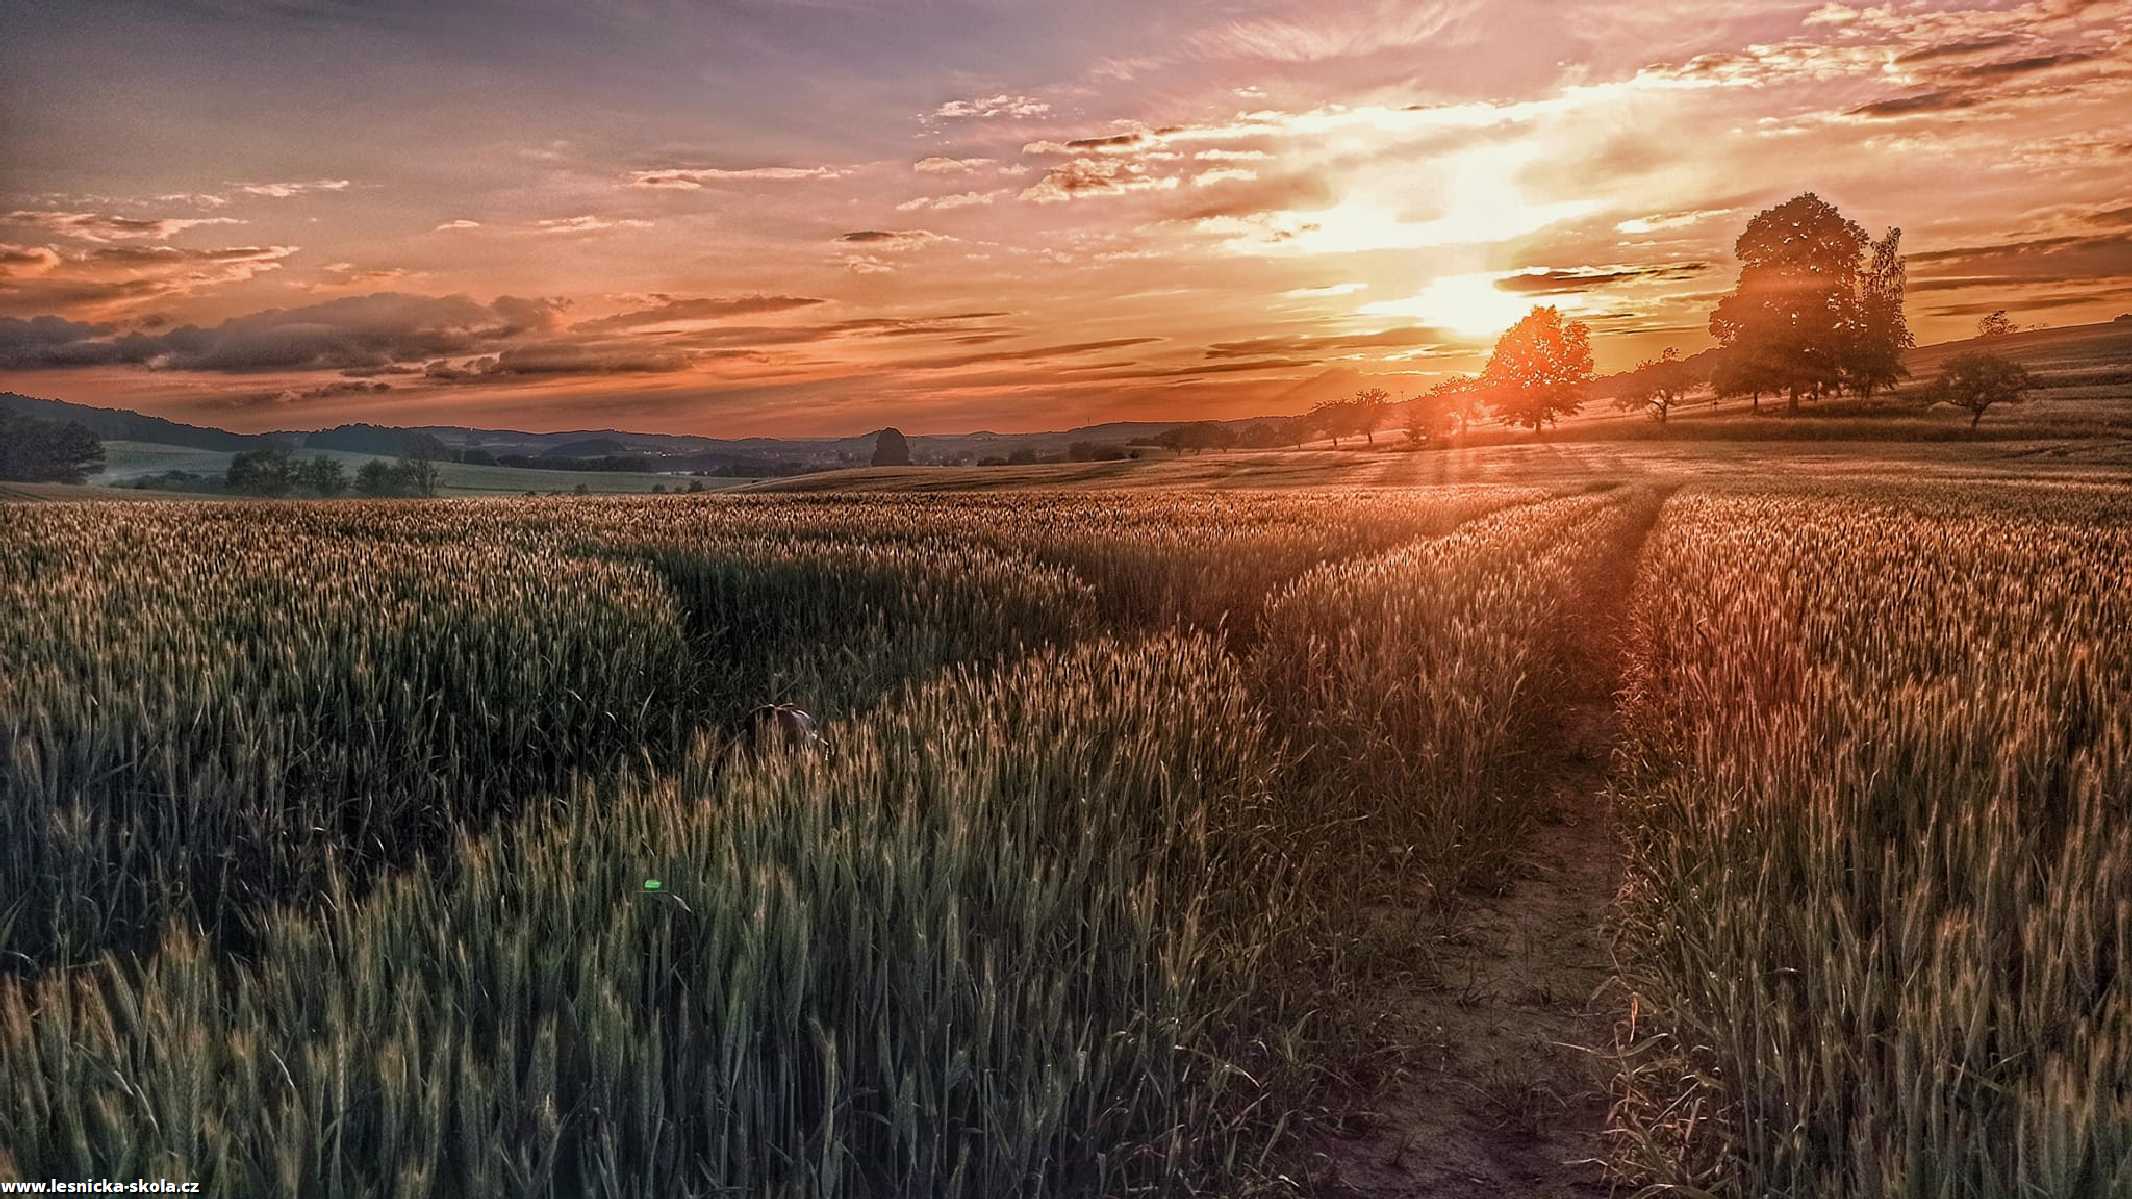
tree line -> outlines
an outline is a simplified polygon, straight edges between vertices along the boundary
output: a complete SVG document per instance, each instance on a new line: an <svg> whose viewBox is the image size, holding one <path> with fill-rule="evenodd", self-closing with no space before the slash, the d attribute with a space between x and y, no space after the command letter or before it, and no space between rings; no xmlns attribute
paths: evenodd
<svg viewBox="0 0 2132 1199"><path fill-rule="evenodd" d="M1691 362L1672 346L1620 377L1614 406L1664 422L1689 395L1707 386L1714 398L1746 398L1758 413L1764 397L1783 397L1794 414L1806 403L1846 393L1867 400L1911 377L1903 356L1917 344L1904 311L1907 276L1898 227L1875 239L1821 198L1808 192L1756 215L1735 244L1741 276L1708 319L1717 349ZM1502 335L1479 374L1450 376L1405 402L1404 436L1411 445L1443 444L1484 418L1538 432L1583 409L1595 381L1589 325L1565 317L1555 306L1537 306ZM1925 403L1944 402L1971 412L1973 429L1992 406L2019 401L2036 383L2026 369L1982 348L1951 357L1938 380L1917 394ZM1391 406L1387 392L1373 387L1317 406L1283 435L1356 437L1372 444ZM2003 309L1979 320L1978 336L1988 342L2019 331Z"/></svg>
<svg viewBox="0 0 2132 1199"><path fill-rule="evenodd" d="M79 422L46 420L0 408L0 480L78 484L103 466L105 456L102 443L95 433Z"/></svg>

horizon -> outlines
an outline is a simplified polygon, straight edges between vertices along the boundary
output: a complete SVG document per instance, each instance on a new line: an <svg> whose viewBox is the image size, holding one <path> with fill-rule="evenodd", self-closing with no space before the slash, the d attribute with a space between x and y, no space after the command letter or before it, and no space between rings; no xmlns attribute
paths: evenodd
<svg viewBox="0 0 2132 1199"><path fill-rule="evenodd" d="M1621 371L1667 347L1707 349L1709 309L1737 275L1731 244L1756 211L1813 190L1875 235L1901 226L1919 341L1961 340L1981 314L2004 308L2022 325L2103 323L2132 308L2132 211L2121 194L2132 124L2109 106L2132 80L2132 2L2104 0L1868 7L1760 1L1715 18L1686 5L1424 3L1331 9L1275 2L1051 7L760 2L688 13L605 6L255 4L238 1L167 11L134 5L0 14L0 66L9 114L0 153L0 389L246 432L361 423L835 439L896 425L914 436L1243 417L1328 370L1353 369L1403 395L1481 364L1494 337L1536 303L1589 323L1601 371Z"/></svg>

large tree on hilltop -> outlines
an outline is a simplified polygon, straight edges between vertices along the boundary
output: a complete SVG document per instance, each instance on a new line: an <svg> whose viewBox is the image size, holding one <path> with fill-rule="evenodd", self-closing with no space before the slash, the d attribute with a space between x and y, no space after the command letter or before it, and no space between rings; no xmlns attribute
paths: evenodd
<svg viewBox="0 0 2132 1199"><path fill-rule="evenodd" d="M1756 215L1734 246L1742 269L1735 290L1721 301L1709 322L1713 337L1736 354L1734 387L1785 394L1794 412L1803 397L1821 395L1843 383L1846 362L1864 325L1859 284L1862 258L1869 241L1864 229L1810 192Z"/></svg>
<svg viewBox="0 0 2132 1199"><path fill-rule="evenodd" d="M1579 409L1594 373L1589 328L1580 321L1564 321L1557 307L1545 306L1535 308L1504 334L1497 344L1482 378L1489 390L1489 402L1494 415L1504 423L1527 426L1537 434L1543 426Z"/></svg>

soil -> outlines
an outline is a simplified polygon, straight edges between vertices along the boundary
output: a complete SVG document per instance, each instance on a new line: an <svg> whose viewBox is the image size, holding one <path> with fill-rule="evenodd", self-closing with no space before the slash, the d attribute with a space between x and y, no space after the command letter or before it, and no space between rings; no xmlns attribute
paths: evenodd
<svg viewBox="0 0 2132 1199"><path fill-rule="evenodd" d="M1585 606L1583 657L1559 732L1543 750L1531 784L1541 791L1538 820L1512 883L1501 895L1473 898L1455 913L1437 919L1427 970L1413 972L1389 1001L1389 1025L1404 1069L1346 1133L1323 1141L1315 1193L1341 1199L1578 1199L1610 1193L1598 1160L1608 1107L1607 1080L1596 1048L1611 1045L1613 1022L1606 923L1620 884L1621 855L1605 790L1617 734L1614 701L1627 596L1647 522L1592 587ZM1380 920L1427 928L1415 913L1379 913Z"/></svg>

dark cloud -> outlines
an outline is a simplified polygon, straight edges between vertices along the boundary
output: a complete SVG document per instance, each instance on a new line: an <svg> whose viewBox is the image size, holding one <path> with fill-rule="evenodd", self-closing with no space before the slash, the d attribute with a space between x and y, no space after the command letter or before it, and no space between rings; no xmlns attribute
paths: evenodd
<svg viewBox="0 0 2132 1199"><path fill-rule="evenodd" d="M1642 281L1674 281L1688 278L1711 269L1705 261L1644 266L1619 266L1529 270L1497 279L1497 289L1522 294L1547 295L1579 293L1619 284Z"/></svg>
<svg viewBox="0 0 2132 1199"><path fill-rule="evenodd" d="M2008 34L1992 36L1922 47L1898 55L1894 60L1897 64L1906 65L1955 57L1961 57L2005 47L2025 41L2021 36Z"/></svg>
<svg viewBox="0 0 2132 1199"><path fill-rule="evenodd" d="M1937 112L1955 111L1974 107L1980 102L1979 98L1963 92L1944 89L1869 103L1848 110L1846 115L1869 119L1882 119Z"/></svg>
<svg viewBox="0 0 2132 1199"><path fill-rule="evenodd" d="M687 370L691 356L677 351L610 345L555 343L513 347L456 367L447 361L431 362L423 374L426 379L442 382L490 381L508 377L665 373Z"/></svg>
<svg viewBox="0 0 2132 1199"><path fill-rule="evenodd" d="M652 297L661 301L658 306L579 323L573 327L580 331L599 331L620 330L683 321L723 319L734 316L764 314L803 308L824 303L822 299L810 297L754 294L734 297L681 298L661 295Z"/></svg>
<svg viewBox="0 0 2132 1199"><path fill-rule="evenodd" d="M1211 344L1204 353L1208 359L1229 359L1275 355L1303 355L1355 349L1400 348L1438 345L1456 340L1442 330L1421 326L1405 326L1385 330L1377 333L1297 336L1268 336Z"/></svg>
<svg viewBox="0 0 2132 1199"><path fill-rule="evenodd" d="M913 248L948 239L942 235L926 230L862 230L843 234L836 240L842 243L875 245L885 248Z"/></svg>
<svg viewBox="0 0 2132 1199"><path fill-rule="evenodd" d="M2093 53L2075 53L2067 52L1975 65L1961 69L1958 73L1962 77L1984 79L2000 78L2046 70L2060 66L2091 61L2099 56Z"/></svg>
<svg viewBox="0 0 2132 1199"><path fill-rule="evenodd" d="M897 369L924 370L948 369L989 363L1036 361L1045 359L1127 347L1161 341L1158 337L1142 336L1117 338L1093 341L911 360L890 364Z"/></svg>
<svg viewBox="0 0 2132 1199"><path fill-rule="evenodd" d="M2107 234L2090 236L2063 236L1917 252L1906 256L1915 273L1928 277L1936 274L1935 267L1959 267L1963 274L1994 274L2033 279L2050 276L2069 277L2113 277L2132 274L2132 234Z"/></svg>
<svg viewBox="0 0 2132 1199"><path fill-rule="evenodd" d="M553 330L562 301L504 296L487 305L463 295L428 297L397 292L340 298L294 309L275 309L233 318L209 328L187 325L151 335L140 333L111 337L108 326L74 326L93 331L36 351L43 365L139 364L156 368L226 372L370 368L467 352L508 339Z"/></svg>

